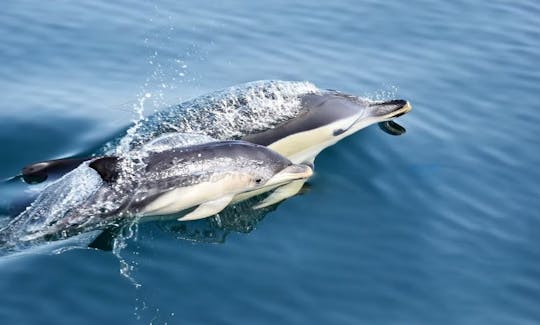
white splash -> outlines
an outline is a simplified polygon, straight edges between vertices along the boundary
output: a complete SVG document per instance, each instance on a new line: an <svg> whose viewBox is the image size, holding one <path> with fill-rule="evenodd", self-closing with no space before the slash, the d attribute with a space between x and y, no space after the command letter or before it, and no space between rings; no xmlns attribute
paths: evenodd
<svg viewBox="0 0 540 325"><path fill-rule="evenodd" d="M88 162L83 164L47 186L27 209L14 219L11 224L22 222L26 227L17 227L21 230L24 229L24 234L21 238L29 241L34 236L42 231L44 226L51 224L61 219L71 210L79 206L95 193L98 188L102 185L103 181L96 171L88 166Z"/></svg>
<svg viewBox="0 0 540 325"><path fill-rule="evenodd" d="M102 151L107 154L119 154L139 147L160 135L174 132L203 134L221 140L239 139L248 134L260 132L273 127L297 115L301 110L301 95L321 92L316 86L308 82L274 81L256 81L228 88L205 95L180 104L163 109L145 119L140 120L129 129L124 137L118 141L119 145L109 144L104 147Z"/></svg>
<svg viewBox="0 0 540 325"><path fill-rule="evenodd" d="M173 148L177 148L200 144L214 142L218 140L203 134L191 133L168 133L170 134L165 134L155 139L144 145L142 149L143 151L160 152L172 149Z"/></svg>

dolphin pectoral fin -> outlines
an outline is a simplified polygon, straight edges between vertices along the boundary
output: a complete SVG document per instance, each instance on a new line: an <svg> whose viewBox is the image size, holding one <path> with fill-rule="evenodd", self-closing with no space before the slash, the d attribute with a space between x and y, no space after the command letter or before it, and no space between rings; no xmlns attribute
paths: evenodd
<svg viewBox="0 0 540 325"><path fill-rule="evenodd" d="M180 218L177 219L180 221L185 221L201 219L206 218L213 215L218 213L224 209L232 200L234 196L232 193L231 195L227 195L219 198L215 200L205 202L198 206L195 210Z"/></svg>
<svg viewBox="0 0 540 325"><path fill-rule="evenodd" d="M302 180L294 181L278 188L269 196L260 203L254 206L253 209L256 210L270 206L275 204L286 199L295 195L301 190L303 186L306 181L305 179Z"/></svg>

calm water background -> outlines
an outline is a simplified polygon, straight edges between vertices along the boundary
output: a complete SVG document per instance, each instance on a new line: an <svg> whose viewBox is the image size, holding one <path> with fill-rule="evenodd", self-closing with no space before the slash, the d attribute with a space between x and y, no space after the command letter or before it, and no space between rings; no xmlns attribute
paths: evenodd
<svg viewBox="0 0 540 325"><path fill-rule="evenodd" d="M361 95L403 97L412 102L414 111L398 120L409 131L402 137L390 137L373 126L322 152L316 163L318 173L308 194L284 202L249 234L231 233L223 244L204 244L178 239L175 234L150 225L142 227L119 254L80 248L59 254L35 253L0 259L0 323L94 324L98 322L194 324L529 324L540 323L540 141L538 135L540 100L540 4L536 1L415 1L384 3L377 1L203 1L7 1L3 1L0 17L0 179L16 175L24 163L82 153L129 124L136 116L132 107L144 93L152 94L145 112L213 90L248 81L262 79L310 80L319 86ZM22 186L3 187L0 200L3 211Z"/></svg>

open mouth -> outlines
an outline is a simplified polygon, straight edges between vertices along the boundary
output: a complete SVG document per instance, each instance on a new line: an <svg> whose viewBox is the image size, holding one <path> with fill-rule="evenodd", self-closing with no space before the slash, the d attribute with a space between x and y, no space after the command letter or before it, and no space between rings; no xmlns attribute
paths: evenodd
<svg viewBox="0 0 540 325"><path fill-rule="evenodd" d="M409 102L404 100L392 100L388 101L376 102L370 104L370 108L372 108L372 114L378 117L381 121L377 124L385 133L396 136L406 133L406 129L402 126L392 120L405 114L409 112L412 108Z"/></svg>

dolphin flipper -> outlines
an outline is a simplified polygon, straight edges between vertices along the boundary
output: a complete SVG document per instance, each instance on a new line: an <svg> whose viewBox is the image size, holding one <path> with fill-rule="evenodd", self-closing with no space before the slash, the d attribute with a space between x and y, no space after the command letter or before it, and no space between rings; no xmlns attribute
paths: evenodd
<svg viewBox="0 0 540 325"><path fill-rule="evenodd" d="M256 210L270 206L282 201L295 195L299 193L303 186L306 180L298 180L282 186L273 191L270 195L261 202L254 206L253 205L253 209Z"/></svg>
<svg viewBox="0 0 540 325"><path fill-rule="evenodd" d="M212 201L208 201L200 205L193 211L178 219L180 221L185 221L201 219L211 216L218 213L224 209L232 201L234 194L224 196Z"/></svg>

